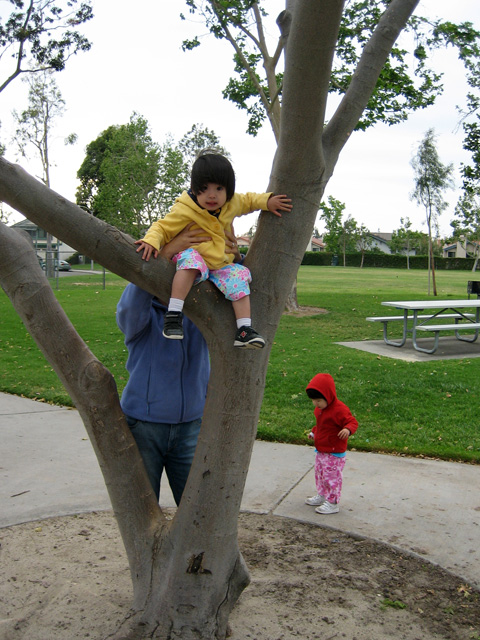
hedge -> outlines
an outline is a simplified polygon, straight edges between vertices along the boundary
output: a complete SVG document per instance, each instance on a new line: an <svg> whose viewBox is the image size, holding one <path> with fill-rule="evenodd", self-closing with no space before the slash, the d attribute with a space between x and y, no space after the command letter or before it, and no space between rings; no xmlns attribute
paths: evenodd
<svg viewBox="0 0 480 640"><path fill-rule="evenodd" d="M368 267L397 268L407 268L407 259L406 255L378 253L365 253L363 266ZM435 257L435 270L463 270L468 271L473 269L474 262L474 258L451 258ZM330 266L333 262L334 254L327 252L305 252L301 265L315 265ZM409 267L412 269L428 269L428 256L409 256ZM345 257L345 266L354 267L360 267L361 261L361 254L357 253L348 254L348 252ZM338 253L338 266L343 266L343 255Z"/></svg>

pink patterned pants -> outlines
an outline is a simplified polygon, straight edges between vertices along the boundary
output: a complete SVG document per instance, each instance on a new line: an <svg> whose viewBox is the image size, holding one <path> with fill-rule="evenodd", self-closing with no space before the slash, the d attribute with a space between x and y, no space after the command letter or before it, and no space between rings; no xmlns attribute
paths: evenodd
<svg viewBox="0 0 480 640"><path fill-rule="evenodd" d="M233 301L238 300L250 294L249 284L251 281L251 274L248 268L236 263L229 264L217 270L210 270L206 264L202 256L194 248L190 248L172 257L177 269L196 270L200 273L195 280L195 285L207 279L209 279L225 295L226 299Z"/></svg>
<svg viewBox="0 0 480 640"><path fill-rule="evenodd" d="M328 502L335 503L339 503L341 494L343 475L343 471L347 457L339 457L326 453L322 453L317 451L315 461L315 478L317 493L325 498Z"/></svg>

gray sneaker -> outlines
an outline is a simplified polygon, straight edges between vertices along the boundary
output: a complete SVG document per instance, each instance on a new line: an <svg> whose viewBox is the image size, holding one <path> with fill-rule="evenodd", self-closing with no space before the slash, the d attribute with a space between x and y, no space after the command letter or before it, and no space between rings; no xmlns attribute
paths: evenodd
<svg viewBox="0 0 480 640"><path fill-rule="evenodd" d="M164 323L163 334L164 338L181 340L184 336L183 331L183 313L174 311L166 311L164 318Z"/></svg>
<svg viewBox="0 0 480 640"><path fill-rule="evenodd" d="M305 503L310 506L319 506L326 502L326 499L321 495L317 494L317 495L310 497L305 500Z"/></svg>

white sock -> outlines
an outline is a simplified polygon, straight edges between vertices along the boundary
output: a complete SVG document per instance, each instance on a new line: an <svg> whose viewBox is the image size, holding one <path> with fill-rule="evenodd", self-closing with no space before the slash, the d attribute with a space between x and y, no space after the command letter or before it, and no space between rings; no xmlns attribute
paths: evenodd
<svg viewBox="0 0 480 640"><path fill-rule="evenodd" d="M184 300L174 298L170 298L168 306L168 311L183 312Z"/></svg>
<svg viewBox="0 0 480 640"><path fill-rule="evenodd" d="M238 329L244 326L251 326L251 318L238 318L236 321Z"/></svg>

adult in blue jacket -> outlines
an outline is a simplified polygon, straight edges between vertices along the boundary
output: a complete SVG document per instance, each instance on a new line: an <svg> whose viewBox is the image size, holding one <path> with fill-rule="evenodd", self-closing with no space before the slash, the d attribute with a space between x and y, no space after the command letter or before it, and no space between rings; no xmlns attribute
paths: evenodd
<svg viewBox="0 0 480 640"><path fill-rule="evenodd" d="M158 499L162 474L165 470L176 504L179 504L190 470L201 424L210 370L207 346L199 330L187 317L184 321L184 340L168 340L162 335L166 308L156 297L129 282L122 295L117 306L117 324L124 334L128 355L126 366L129 373L129 379L122 395L121 405L144 462L152 487ZM178 252L209 238L193 233L188 227L159 252L164 257L170 258Z"/></svg>

